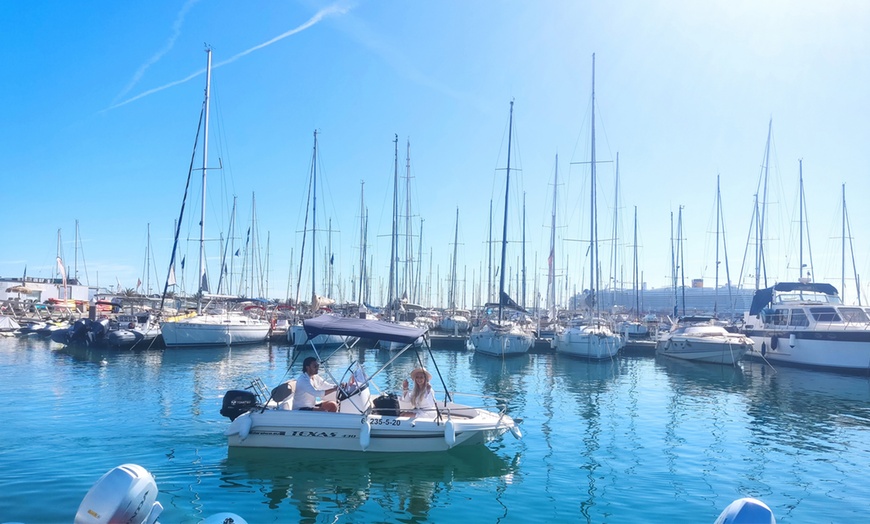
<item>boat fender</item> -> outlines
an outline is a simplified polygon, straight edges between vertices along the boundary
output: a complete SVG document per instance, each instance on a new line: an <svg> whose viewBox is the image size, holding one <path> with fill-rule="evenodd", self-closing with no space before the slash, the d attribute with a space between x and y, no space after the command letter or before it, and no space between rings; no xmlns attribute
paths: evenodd
<svg viewBox="0 0 870 524"><path fill-rule="evenodd" d="M510 427L510 431L512 435L515 439L520 440L522 439L522 433L518 425L515 424Z"/></svg>
<svg viewBox="0 0 870 524"><path fill-rule="evenodd" d="M367 417L363 417L360 432L360 445L362 450L366 451L370 444L371 434L371 425Z"/></svg>
<svg viewBox="0 0 870 524"><path fill-rule="evenodd" d="M244 441L248 436L250 432L252 425L252 420L250 414L245 416L239 417L239 431L238 433L241 440Z"/></svg>
<svg viewBox="0 0 870 524"><path fill-rule="evenodd" d="M445 425L445 441L447 444L448 448L452 448L456 442L456 435L455 428L454 424L452 420L448 420Z"/></svg>
<svg viewBox="0 0 870 524"><path fill-rule="evenodd" d="M776 350L778 347L778 337L776 336L772 336L770 342L770 346L771 350Z"/></svg>
<svg viewBox="0 0 870 524"><path fill-rule="evenodd" d="M761 354L762 356L766 355L767 350L766 348L766 344L763 342L762 341L761 348Z"/></svg>
<svg viewBox="0 0 870 524"><path fill-rule="evenodd" d="M796 336L793 332L789 337L789 346L792 348L794 348L796 344Z"/></svg>

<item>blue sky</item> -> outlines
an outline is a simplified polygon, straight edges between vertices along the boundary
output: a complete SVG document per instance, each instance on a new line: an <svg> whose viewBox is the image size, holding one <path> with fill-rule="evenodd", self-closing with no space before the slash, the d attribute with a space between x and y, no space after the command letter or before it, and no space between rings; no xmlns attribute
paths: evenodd
<svg viewBox="0 0 870 524"><path fill-rule="evenodd" d="M5 79L0 85L0 149L4 182L2 276L54 276L59 229L63 261L90 285L134 287L140 279L157 291L165 277L204 91L205 42L213 48L210 167L207 197L206 237L233 236L242 248L255 196L260 265L268 266L268 296L295 296L314 129L319 133L318 251L324 259L327 225L331 219L336 295L350 299L350 280L358 265L361 181L369 216L368 244L376 303L388 273L395 135L399 135L399 172L404 175L406 142L411 144L411 198L416 236L423 218L422 271L428 301L445 303L457 206L459 211L458 275L465 280L466 306L473 302L472 284L485 279L490 200L494 202L493 236L501 240L509 101L514 100L508 266L515 297L525 195L527 297L545 290L555 159L559 154L556 265L560 288L588 288L589 175L589 139L592 54L596 55L596 149L599 162L619 160L620 194L614 197L615 162L599 164L599 230L603 288L610 273L614 210L617 206L618 277L631 287L633 212L637 206L639 268L650 288L671 285L671 214L682 208L685 279L715 280L716 176L720 174L729 267L733 283L754 272L754 258L743 264L770 120L772 124L766 248L768 281L793 280L798 276L798 160L802 158L809 244L814 279L841 285L841 191L844 183L857 269L864 281L870 273L869 211L861 198L870 191L870 103L866 94L870 69L870 4L860 1L647 1L239 2L210 0L137 2L0 2L0 40ZM196 175L184 217L179 257L186 256L185 289L194 289L198 230L200 187ZM209 274L214 282L219 269L218 241L207 242ZM851 253L847 253L846 300L855 298ZM238 198L235 233L228 233L233 196ZM310 293L310 255L306 255L303 297ZM152 263L146 278L146 237L150 225ZM236 282L244 260L233 260Z"/></svg>

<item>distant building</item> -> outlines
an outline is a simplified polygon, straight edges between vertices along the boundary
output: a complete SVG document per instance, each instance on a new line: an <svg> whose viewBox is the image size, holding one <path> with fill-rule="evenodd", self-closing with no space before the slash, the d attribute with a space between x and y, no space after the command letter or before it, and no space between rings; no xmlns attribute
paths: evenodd
<svg viewBox="0 0 870 524"><path fill-rule="evenodd" d="M38 278L34 277L16 278L0 277L0 301L17 300L22 302L41 303L51 300L73 300L87 302L97 293L97 288L82 285L75 279L67 280L65 287L63 280L58 278Z"/></svg>
<svg viewBox="0 0 870 524"><path fill-rule="evenodd" d="M704 281L696 278L691 287L679 288L676 291L672 288L644 289L639 292L640 314L653 313L662 316L668 315L674 316L675 303L677 307L677 316L690 315L716 315L720 318L729 318L733 314L737 317L741 317L744 311L748 311L755 293L755 289L738 289L734 286L730 290L730 298L728 286L717 289L701 287ZM634 291L630 289L624 290L606 290L599 292L598 301L600 307L605 310L633 311L638 301ZM577 295L574 300L583 307L584 295ZM685 312L683 306L685 296Z"/></svg>

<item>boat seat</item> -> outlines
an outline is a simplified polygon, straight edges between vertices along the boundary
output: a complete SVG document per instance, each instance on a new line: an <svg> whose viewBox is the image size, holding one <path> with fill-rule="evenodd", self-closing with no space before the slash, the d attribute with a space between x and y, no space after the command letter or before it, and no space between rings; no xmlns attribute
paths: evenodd
<svg viewBox="0 0 870 524"><path fill-rule="evenodd" d="M289 381L281 384L272 389L271 394L271 399L280 404L281 403L291 397L293 393L293 384L292 386Z"/></svg>

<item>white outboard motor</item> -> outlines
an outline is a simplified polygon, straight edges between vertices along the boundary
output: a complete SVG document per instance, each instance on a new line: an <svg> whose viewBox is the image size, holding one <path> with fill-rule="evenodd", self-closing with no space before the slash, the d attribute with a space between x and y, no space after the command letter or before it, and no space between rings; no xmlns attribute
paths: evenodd
<svg viewBox="0 0 870 524"><path fill-rule="evenodd" d="M154 524L163 509L162 505L156 501L158 490L153 476L144 468L135 464L125 464L112 469L101 477L88 492L80 504L74 520L75 524L105 524L119 522L134 524Z"/></svg>
<svg viewBox="0 0 870 524"><path fill-rule="evenodd" d="M241 517L233 513L224 512L212 515L201 521L201 524L247 524L247 522Z"/></svg>
<svg viewBox="0 0 870 524"><path fill-rule="evenodd" d="M741 498L731 503L719 516L714 524L776 524L775 518L771 509L761 501L753 498Z"/></svg>

